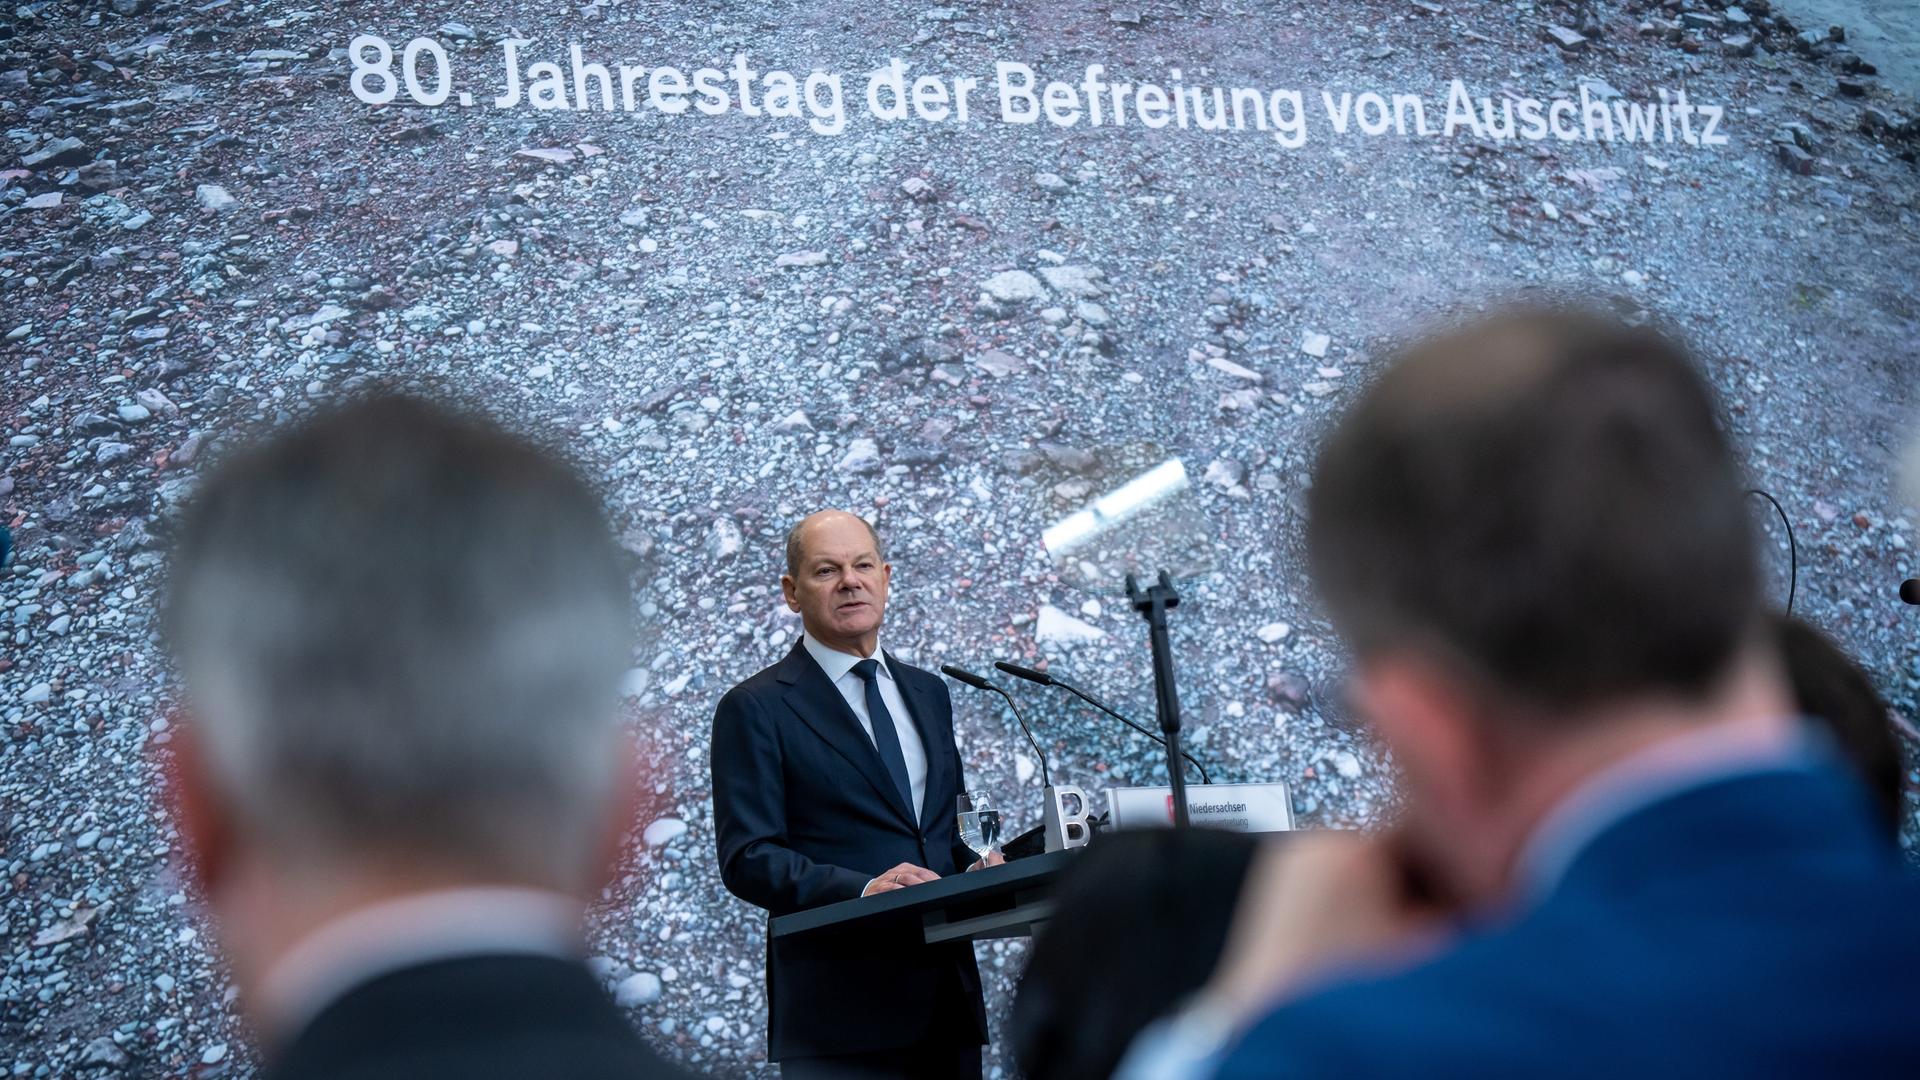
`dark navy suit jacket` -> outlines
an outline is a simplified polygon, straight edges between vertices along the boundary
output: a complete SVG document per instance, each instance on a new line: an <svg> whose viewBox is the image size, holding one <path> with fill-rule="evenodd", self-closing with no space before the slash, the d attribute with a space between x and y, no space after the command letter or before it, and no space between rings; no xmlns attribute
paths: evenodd
<svg viewBox="0 0 1920 1080"><path fill-rule="evenodd" d="M1920 1077L1920 885L1878 823L1863 791L1835 765L1820 764L1723 778L1645 806L1612 825L1579 852L1558 884L1530 911L1407 973L1340 984L1276 1010L1256 1026L1227 1058L1220 1077L1542 1077L1721 1076Z"/></svg>
<svg viewBox="0 0 1920 1080"><path fill-rule="evenodd" d="M381 975L358 985L328 1005L284 1047L273 1055L262 1075L268 1080L482 1080L497 1078L567 1077L571 1080L685 1080L685 1076L656 1057L582 962L521 954L489 954L432 961Z"/></svg>
<svg viewBox="0 0 1920 1080"><path fill-rule="evenodd" d="M943 876L960 871L973 857L957 838L955 799L964 790L947 687L938 677L886 656L926 751L928 767L918 825L853 711L800 642L785 658L733 688L717 705L712 736L713 799L720 871L728 891L775 916L858 897L870 879L901 863L917 864ZM965 941L932 946L846 937L814 942L768 942L769 1056L775 1060L884 1051L928 1043L967 1046L985 1042L986 1024L973 948Z"/></svg>

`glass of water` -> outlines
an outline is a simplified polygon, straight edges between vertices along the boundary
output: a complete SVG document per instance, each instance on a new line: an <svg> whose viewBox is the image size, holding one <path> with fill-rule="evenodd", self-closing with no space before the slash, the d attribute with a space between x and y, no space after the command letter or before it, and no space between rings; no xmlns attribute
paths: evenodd
<svg viewBox="0 0 1920 1080"><path fill-rule="evenodd" d="M1000 836L999 812L993 808L991 798L985 794L961 793L957 799L959 836L962 840L982 861L997 848Z"/></svg>

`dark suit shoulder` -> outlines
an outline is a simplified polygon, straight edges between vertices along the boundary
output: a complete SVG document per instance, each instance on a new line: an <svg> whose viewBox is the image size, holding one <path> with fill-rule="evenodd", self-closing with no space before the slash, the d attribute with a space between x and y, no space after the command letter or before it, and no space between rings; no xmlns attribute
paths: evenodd
<svg viewBox="0 0 1920 1080"><path fill-rule="evenodd" d="M756 696L767 695L781 696L811 669L818 672L818 666L806 651L802 641L797 641L780 658L740 682L728 691L728 696L739 693Z"/></svg>
<svg viewBox="0 0 1920 1080"><path fill-rule="evenodd" d="M789 656L782 659L761 669L730 688L726 696L740 695L756 695L780 692L784 685L780 678L782 671L790 661Z"/></svg>
<svg viewBox="0 0 1920 1080"><path fill-rule="evenodd" d="M784 695L788 688L782 678L784 666L790 662L790 656L764 668L728 689L716 703L716 715L722 717L734 712L768 709Z"/></svg>
<svg viewBox="0 0 1920 1080"><path fill-rule="evenodd" d="M326 1007L267 1067L267 1080L420 1080L552 1075L601 1080L665 1080L683 1075L653 1053L580 962L539 956L493 955L435 961L388 973L363 983Z"/></svg>

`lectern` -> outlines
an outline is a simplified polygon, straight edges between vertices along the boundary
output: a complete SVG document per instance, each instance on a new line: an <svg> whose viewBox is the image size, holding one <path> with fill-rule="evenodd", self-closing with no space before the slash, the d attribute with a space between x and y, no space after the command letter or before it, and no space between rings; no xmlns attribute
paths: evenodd
<svg viewBox="0 0 1920 1080"><path fill-rule="evenodd" d="M939 880L776 917L769 923L770 948L827 946L832 941L857 938L862 949L904 948L955 941L1027 936L1052 914L1051 886L1081 850L1076 848L1036 855L1001 865L944 877Z"/></svg>

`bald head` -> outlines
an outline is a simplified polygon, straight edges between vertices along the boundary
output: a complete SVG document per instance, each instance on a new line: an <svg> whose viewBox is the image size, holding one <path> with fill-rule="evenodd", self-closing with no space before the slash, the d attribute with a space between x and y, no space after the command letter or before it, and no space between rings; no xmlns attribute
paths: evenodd
<svg viewBox="0 0 1920 1080"><path fill-rule="evenodd" d="M827 510L808 516L789 532L787 547L787 572L782 579L783 594L791 610L800 612L807 634L828 647L866 657L874 653L889 593L891 569L886 563L879 536L868 521L845 511Z"/></svg>
<svg viewBox="0 0 1920 1080"><path fill-rule="evenodd" d="M1437 643L1492 683L1557 715L1654 691L1696 696L1715 684L1749 630L1762 599L1741 472L1711 389L1679 342L1596 313L1526 308L1496 315L1412 346L1364 393L1323 443L1309 498L1307 540L1314 581L1348 642L1360 656Z"/></svg>
<svg viewBox="0 0 1920 1080"><path fill-rule="evenodd" d="M864 529L875 553L881 563L885 563L885 553L882 541L874 527L862 517L843 510L831 509L817 512L804 518L790 529L786 539L786 571L789 576L797 576L806 552L807 539L810 533L817 533L821 527L856 525Z"/></svg>

